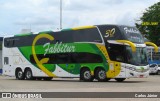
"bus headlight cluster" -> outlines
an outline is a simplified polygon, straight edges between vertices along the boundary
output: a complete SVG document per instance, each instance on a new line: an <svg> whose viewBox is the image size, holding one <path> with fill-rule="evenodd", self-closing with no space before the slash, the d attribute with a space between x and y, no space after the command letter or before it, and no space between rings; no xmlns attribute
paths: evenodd
<svg viewBox="0 0 160 101"><path fill-rule="evenodd" d="M135 66L133 66L128 69L134 71L136 70Z"/></svg>
<svg viewBox="0 0 160 101"><path fill-rule="evenodd" d="M148 69L142 69L138 68L140 69L136 69L136 72L146 72L150 69L146 68Z"/></svg>
<svg viewBox="0 0 160 101"><path fill-rule="evenodd" d="M142 69L136 69L136 72L142 72Z"/></svg>

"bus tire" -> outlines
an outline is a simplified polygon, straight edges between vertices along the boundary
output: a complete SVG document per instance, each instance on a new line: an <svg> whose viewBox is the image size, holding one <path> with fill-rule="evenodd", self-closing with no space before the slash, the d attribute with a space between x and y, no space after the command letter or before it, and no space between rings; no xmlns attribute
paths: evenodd
<svg viewBox="0 0 160 101"><path fill-rule="evenodd" d="M91 74L91 71L89 69L85 68L81 70L80 75L80 80L82 80L86 82L90 82L93 81L94 78L93 77Z"/></svg>
<svg viewBox="0 0 160 101"><path fill-rule="evenodd" d="M26 80L33 80L34 79L32 73L31 69L26 69L25 72L25 76Z"/></svg>
<svg viewBox="0 0 160 101"><path fill-rule="evenodd" d="M98 81L101 82L107 81L106 75L106 71L104 69L100 68L98 68L95 72L95 76ZM108 80L109 80L109 79L108 78Z"/></svg>
<svg viewBox="0 0 160 101"><path fill-rule="evenodd" d="M123 82L126 78L116 78L114 79L118 82Z"/></svg>
<svg viewBox="0 0 160 101"><path fill-rule="evenodd" d="M20 80L24 80L25 79L24 74L21 69L17 69L16 72L16 79Z"/></svg>
<svg viewBox="0 0 160 101"><path fill-rule="evenodd" d="M48 81L52 80L54 78L52 77L44 77L43 80Z"/></svg>

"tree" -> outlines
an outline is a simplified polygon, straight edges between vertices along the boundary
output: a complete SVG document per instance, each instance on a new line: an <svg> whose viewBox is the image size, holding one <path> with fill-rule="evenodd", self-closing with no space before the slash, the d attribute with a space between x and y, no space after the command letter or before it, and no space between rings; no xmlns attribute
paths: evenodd
<svg viewBox="0 0 160 101"><path fill-rule="evenodd" d="M151 41L160 46L160 2L159 2L155 4L146 9L144 13L143 12L142 17L141 16L139 21L138 19L136 23L135 23L137 28L138 28L143 35L144 36Z"/></svg>

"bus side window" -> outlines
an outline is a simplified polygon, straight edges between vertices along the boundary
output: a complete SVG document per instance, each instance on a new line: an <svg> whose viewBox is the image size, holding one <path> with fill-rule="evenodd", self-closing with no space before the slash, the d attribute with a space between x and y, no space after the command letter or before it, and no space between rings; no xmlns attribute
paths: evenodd
<svg viewBox="0 0 160 101"><path fill-rule="evenodd" d="M17 40L13 39L5 39L4 43L5 47L14 47L16 42L15 41Z"/></svg>
<svg viewBox="0 0 160 101"><path fill-rule="evenodd" d="M56 40L56 43L60 43L60 40Z"/></svg>
<svg viewBox="0 0 160 101"><path fill-rule="evenodd" d="M4 65L8 65L9 63L9 58L8 57L4 57Z"/></svg>
<svg viewBox="0 0 160 101"><path fill-rule="evenodd" d="M8 48L9 44L9 41L6 41L6 45Z"/></svg>

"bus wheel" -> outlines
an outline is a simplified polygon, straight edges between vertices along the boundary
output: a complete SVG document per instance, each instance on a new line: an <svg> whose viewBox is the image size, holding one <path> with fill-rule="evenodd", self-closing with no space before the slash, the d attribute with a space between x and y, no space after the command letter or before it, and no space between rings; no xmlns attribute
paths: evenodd
<svg viewBox="0 0 160 101"><path fill-rule="evenodd" d="M29 69L28 68L25 72L25 76L26 80L33 80L33 78L32 71Z"/></svg>
<svg viewBox="0 0 160 101"><path fill-rule="evenodd" d="M116 78L114 79L118 82L123 82L126 78Z"/></svg>
<svg viewBox="0 0 160 101"><path fill-rule="evenodd" d="M102 82L107 81L106 74L105 70L100 68L95 71L95 76L98 81ZM108 80L110 80L109 78Z"/></svg>
<svg viewBox="0 0 160 101"><path fill-rule="evenodd" d="M93 77L91 74L90 70L86 68L84 69L82 69L80 73L80 80L87 81L85 82L89 82L93 81L94 78Z"/></svg>
<svg viewBox="0 0 160 101"><path fill-rule="evenodd" d="M19 70L16 70L16 79L20 80L24 80L25 76L24 78L24 74L21 69L17 69Z"/></svg>
<svg viewBox="0 0 160 101"><path fill-rule="evenodd" d="M160 75L160 70L158 70L157 73L157 75Z"/></svg>
<svg viewBox="0 0 160 101"><path fill-rule="evenodd" d="M52 80L53 77L44 77L43 80L48 81Z"/></svg>

